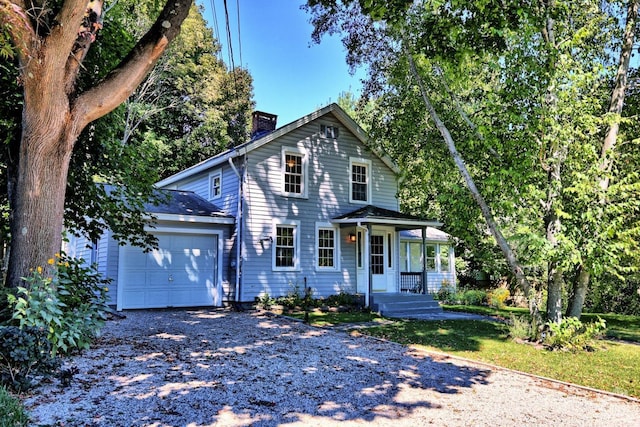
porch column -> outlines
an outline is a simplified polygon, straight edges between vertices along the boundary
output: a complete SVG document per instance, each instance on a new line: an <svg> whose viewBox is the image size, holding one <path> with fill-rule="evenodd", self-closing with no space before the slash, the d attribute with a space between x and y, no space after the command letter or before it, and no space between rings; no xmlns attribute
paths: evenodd
<svg viewBox="0 0 640 427"><path fill-rule="evenodd" d="M421 251L422 255L422 282L423 284L422 289L422 293L425 294L427 293L428 285L427 279L428 279L427 275L426 260L426 227L423 226L421 229L422 241Z"/></svg>
<svg viewBox="0 0 640 427"><path fill-rule="evenodd" d="M371 252L370 244L372 228L371 224L367 224L366 227L367 229L365 243L365 248L367 248L365 251L367 270L368 268L368 305L370 309L373 303L372 290L372 280L373 278L371 262L371 257L370 250Z"/></svg>

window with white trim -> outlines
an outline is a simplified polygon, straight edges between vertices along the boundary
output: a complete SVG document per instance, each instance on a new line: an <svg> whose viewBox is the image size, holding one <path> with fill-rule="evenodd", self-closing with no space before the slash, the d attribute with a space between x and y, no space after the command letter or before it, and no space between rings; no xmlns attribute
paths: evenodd
<svg viewBox="0 0 640 427"><path fill-rule="evenodd" d="M316 266L318 270L336 270L338 267L338 246L339 236L337 228L330 224L324 224L318 223L316 226Z"/></svg>
<svg viewBox="0 0 640 427"><path fill-rule="evenodd" d="M337 126L333 126L322 124L320 126L320 133L322 137L330 139L337 139L339 135L339 131Z"/></svg>
<svg viewBox="0 0 640 427"><path fill-rule="evenodd" d="M304 151L300 149L290 148L282 148L282 174L283 178L282 183L282 192L284 196L302 197L306 197L306 175L307 166L306 155Z"/></svg>
<svg viewBox="0 0 640 427"><path fill-rule="evenodd" d="M221 197L222 189L222 174L220 170L219 170L209 174L209 200L217 199L217 198Z"/></svg>
<svg viewBox="0 0 640 427"><path fill-rule="evenodd" d="M437 254L436 250L437 248L436 244L426 244L426 270L429 271L436 271L436 262Z"/></svg>
<svg viewBox="0 0 640 427"><path fill-rule="evenodd" d="M366 203L370 202L370 195L371 189L369 184L370 176L371 162L367 160L362 160L350 159L350 202L361 203Z"/></svg>
<svg viewBox="0 0 640 427"><path fill-rule="evenodd" d="M449 251L450 245L440 244L440 252L439 256L440 266L439 271L442 272L450 272Z"/></svg>
<svg viewBox="0 0 640 427"><path fill-rule="evenodd" d="M274 236L272 260L273 270L292 271L298 269L299 249L299 239L298 235L299 225L299 221L282 221L274 224Z"/></svg>

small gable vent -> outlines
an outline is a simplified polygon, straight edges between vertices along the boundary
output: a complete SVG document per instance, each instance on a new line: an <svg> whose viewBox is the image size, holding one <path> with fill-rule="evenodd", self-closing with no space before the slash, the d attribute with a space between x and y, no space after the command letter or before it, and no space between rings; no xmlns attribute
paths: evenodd
<svg viewBox="0 0 640 427"><path fill-rule="evenodd" d="M252 115L252 130L251 134L252 138L268 133L276 129L277 115L267 113L258 111L255 111Z"/></svg>

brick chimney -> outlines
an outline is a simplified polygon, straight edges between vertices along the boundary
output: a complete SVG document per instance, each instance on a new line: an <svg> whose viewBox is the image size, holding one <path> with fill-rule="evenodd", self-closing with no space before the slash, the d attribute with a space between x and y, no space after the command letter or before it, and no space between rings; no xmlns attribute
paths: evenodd
<svg viewBox="0 0 640 427"><path fill-rule="evenodd" d="M270 132L276 129L277 115L267 113L258 111L254 111L252 115L252 126L251 137L253 138Z"/></svg>

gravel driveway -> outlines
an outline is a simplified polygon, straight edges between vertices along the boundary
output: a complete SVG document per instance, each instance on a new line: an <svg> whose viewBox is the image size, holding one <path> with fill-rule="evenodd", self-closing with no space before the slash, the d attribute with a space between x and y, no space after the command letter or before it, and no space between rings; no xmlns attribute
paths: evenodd
<svg viewBox="0 0 640 427"><path fill-rule="evenodd" d="M36 425L65 426L262 426L331 425L420 426L424 425L457 426L516 426L526 425L599 426L640 426L640 403L533 378L524 375L424 353L396 344L334 330L313 328L295 321L254 312L240 313L222 310L127 311L126 318L109 321L102 336L93 348L68 362L79 369L70 386L63 388L57 380L37 389L24 401Z"/></svg>

